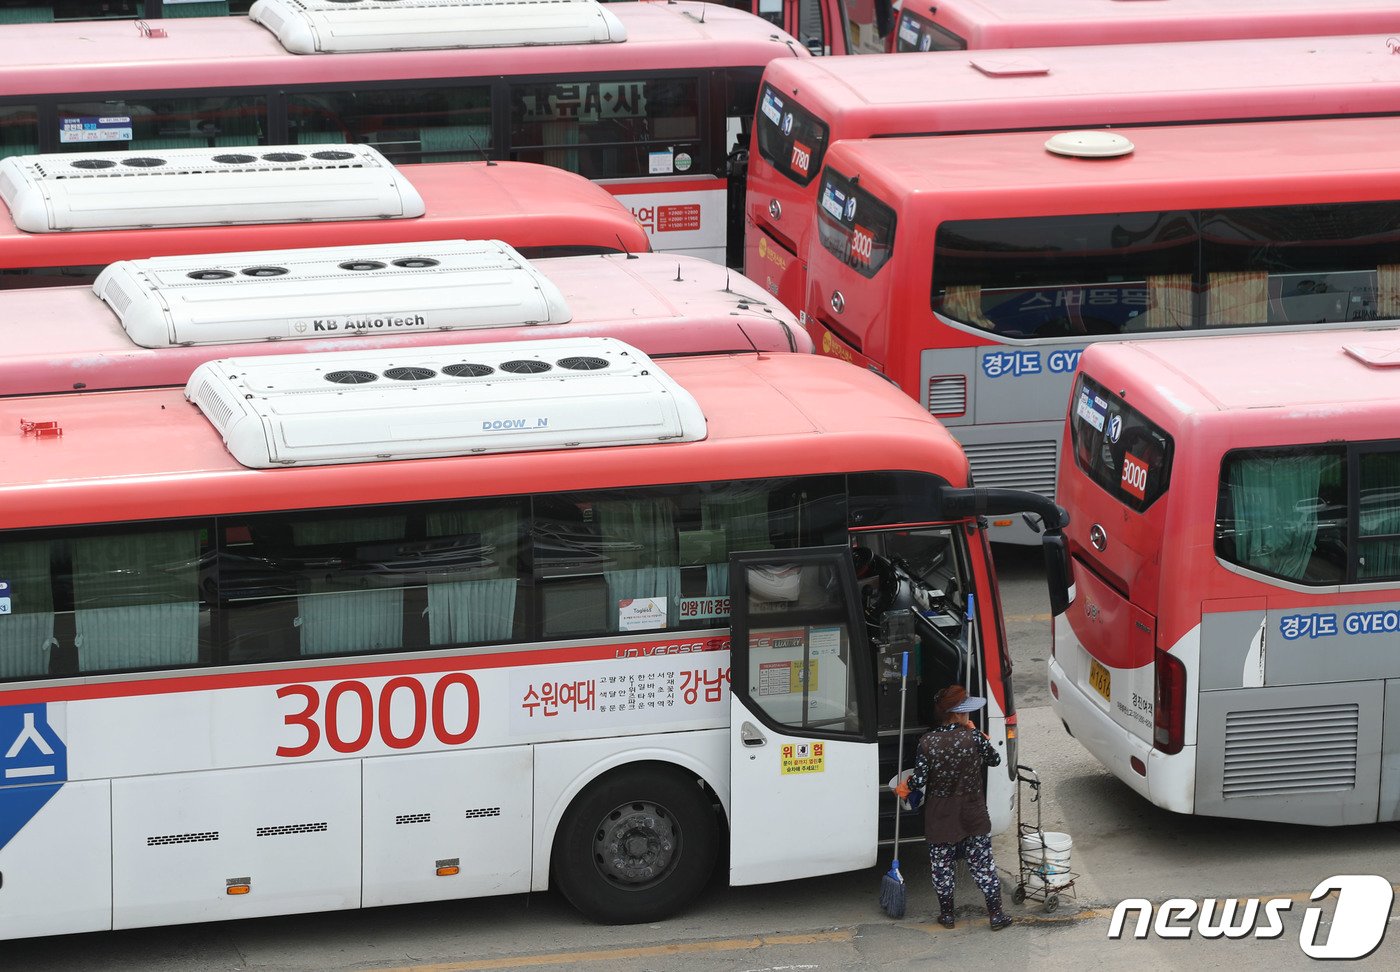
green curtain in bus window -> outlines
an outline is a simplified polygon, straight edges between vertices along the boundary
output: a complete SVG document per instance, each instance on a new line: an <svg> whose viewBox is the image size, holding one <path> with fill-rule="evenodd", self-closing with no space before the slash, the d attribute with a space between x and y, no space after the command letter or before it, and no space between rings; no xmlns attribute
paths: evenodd
<svg viewBox="0 0 1400 972"><path fill-rule="evenodd" d="M427 584L429 640L433 645L482 643L507 640L513 635L518 583L518 550L521 521L517 505L503 507L429 513L425 520L428 537L462 539L456 558L445 563L443 573L469 575L471 579L443 579Z"/></svg>
<svg viewBox="0 0 1400 972"><path fill-rule="evenodd" d="M4 609L0 616L0 678L22 678L46 675L49 670L49 651L54 645L54 619L49 544L46 540L0 544L0 580L6 585L0 596Z"/></svg>
<svg viewBox="0 0 1400 972"><path fill-rule="evenodd" d="M310 565L304 568L299 582L298 615L294 623L299 629L301 655L306 656L399 649L403 647L404 594L396 578L377 577L371 564L363 563L353 545L403 539L406 519L403 515L293 522L292 537L296 547L340 546L341 554L339 566L321 567Z"/></svg>
<svg viewBox="0 0 1400 972"><path fill-rule="evenodd" d="M37 152L38 134L37 109L33 106L9 106L0 108L0 158L11 156L33 154Z"/></svg>
<svg viewBox="0 0 1400 972"><path fill-rule="evenodd" d="M419 129L422 162L475 161L485 161L489 156L491 134L489 125L453 125Z"/></svg>
<svg viewBox="0 0 1400 972"><path fill-rule="evenodd" d="M634 500L600 500L593 503L594 517L602 536L610 542L624 541L630 549L615 550L612 557L618 569L604 571L608 600L608 630L620 630L621 601L666 597L666 627L673 627L678 623L681 574L677 561L677 541L672 503L668 500L639 497Z"/></svg>
<svg viewBox="0 0 1400 972"><path fill-rule="evenodd" d="M1241 456L1231 461L1228 480L1233 504L1235 560L1240 564L1289 580L1306 580L1318 539L1319 515L1325 505L1320 495L1324 479L1339 481L1342 460L1338 454L1285 454Z"/></svg>
<svg viewBox="0 0 1400 972"><path fill-rule="evenodd" d="M1400 452L1362 454L1359 461L1360 499L1358 514L1358 545L1357 580L1367 580L1400 577Z"/></svg>
<svg viewBox="0 0 1400 972"><path fill-rule="evenodd" d="M198 662L200 615L198 584L200 541L196 529L87 538L71 541L75 637L79 670L83 672L188 665Z"/></svg>
<svg viewBox="0 0 1400 972"><path fill-rule="evenodd" d="M772 549L769 532L768 485L758 487L737 487L716 495L701 496L701 532L719 540L709 552L714 555L707 564L707 580L706 595L723 596L729 593L728 556L731 552ZM686 541L686 535L682 533L682 546Z"/></svg>
<svg viewBox="0 0 1400 972"><path fill-rule="evenodd" d="M0 24L37 23L46 23L54 21L54 11L51 5L25 5L23 6L6 6L0 7Z"/></svg>
<svg viewBox="0 0 1400 972"><path fill-rule="evenodd" d="M169 0L165 0L163 7L165 18L185 18L227 16L230 12L228 0L198 0L194 2L174 3Z"/></svg>

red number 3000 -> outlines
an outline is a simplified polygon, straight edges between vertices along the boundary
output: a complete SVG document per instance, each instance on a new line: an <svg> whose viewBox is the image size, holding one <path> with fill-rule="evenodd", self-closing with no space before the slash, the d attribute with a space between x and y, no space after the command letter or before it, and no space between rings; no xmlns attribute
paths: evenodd
<svg viewBox="0 0 1400 972"><path fill-rule="evenodd" d="M424 739L430 721L434 738L444 745L460 745L471 739L477 731L480 711L479 689L474 678L464 673L451 673L438 679L432 688L431 705L423 682L411 677L395 677L380 687L377 700L372 689L363 682L355 680L337 682L325 693L323 708L321 695L316 687L306 684L287 685L278 689L277 698L300 697L305 703L302 710L284 715L284 725L301 729L306 737L299 745L277 747L276 756L294 758L311 754L323 739L337 753L348 754L362 751L377 732L380 740L392 750L411 749ZM446 726L445 712L448 693L456 689L466 692L467 714L466 725L458 731ZM396 734L390 718L395 695L407 695L413 717L411 726L403 736ZM348 696L359 708L358 731L347 739L340 722L341 702Z"/></svg>

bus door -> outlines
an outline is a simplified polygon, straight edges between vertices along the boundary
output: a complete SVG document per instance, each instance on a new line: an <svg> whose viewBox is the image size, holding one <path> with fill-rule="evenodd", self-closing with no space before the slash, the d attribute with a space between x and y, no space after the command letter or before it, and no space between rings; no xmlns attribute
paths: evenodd
<svg viewBox="0 0 1400 972"><path fill-rule="evenodd" d="M849 547L835 546L797 550L737 552L729 557L732 624L730 753L731 827L730 884L745 885L800 878L874 866L877 846L878 764L872 664Z"/></svg>

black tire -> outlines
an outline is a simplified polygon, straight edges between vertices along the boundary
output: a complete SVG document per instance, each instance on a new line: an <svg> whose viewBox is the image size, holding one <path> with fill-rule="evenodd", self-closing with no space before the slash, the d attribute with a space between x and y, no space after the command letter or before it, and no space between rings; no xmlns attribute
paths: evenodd
<svg viewBox="0 0 1400 972"><path fill-rule="evenodd" d="M1057 910L1059 903L1059 896L1053 893L1047 896L1044 905L1044 909L1045 913L1052 913Z"/></svg>
<svg viewBox="0 0 1400 972"><path fill-rule="evenodd" d="M695 778L671 767L655 766L621 768L594 782L571 803L555 837L552 865L553 881L569 902L586 917L606 925L656 921L675 914L691 902L706 883L715 865L718 827L711 799Z"/></svg>
<svg viewBox="0 0 1400 972"><path fill-rule="evenodd" d="M1024 884L1018 884L1012 892L1011 897L1014 904L1023 904L1026 899L1026 893Z"/></svg>

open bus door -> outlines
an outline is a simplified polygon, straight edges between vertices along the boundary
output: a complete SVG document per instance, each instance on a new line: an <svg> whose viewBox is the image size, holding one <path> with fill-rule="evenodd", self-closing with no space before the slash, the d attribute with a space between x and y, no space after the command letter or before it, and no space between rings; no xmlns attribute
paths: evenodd
<svg viewBox="0 0 1400 972"><path fill-rule="evenodd" d="M731 720L730 735L731 849L730 884L744 885L807 877L874 866L877 846L878 762L872 663L849 546L834 546L799 550L742 552L730 556L731 632Z"/></svg>

